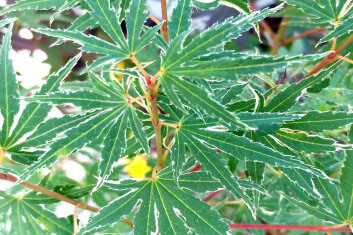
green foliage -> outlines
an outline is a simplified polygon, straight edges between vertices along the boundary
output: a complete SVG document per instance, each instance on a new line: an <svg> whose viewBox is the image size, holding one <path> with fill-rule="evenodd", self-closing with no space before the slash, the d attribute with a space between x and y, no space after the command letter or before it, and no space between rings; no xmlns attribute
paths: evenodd
<svg viewBox="0 0 353 235"><path fill-rule="evenodd" d="M0 20L0 27L7 28L0 50L0 179L14 182L12 190L0 191L0 234L93 234L97 233L172 234L230 234L229 223L300 224L303 218L324 225L353 225L353 130L347 131L353 120L348 98L334 95L353 94L351 83L352 69L323 47L304 55L296 52L299 45L285 46L285 40L268 37L267 32L262 34L272 48L272 56L259 48L248 48L240 52L231 47L232 42L253 28L258 32L257 23L272 15L297 16L327 28L328 34L318 42L339 41L343 47L335 52L346 55L350 52L348 35L352 30L352 1L334 0L315 0L311 1L283 0L286 4L251 12L248 1L236 0L213 1L179 0L168 21L164 20L151 28L145 23L150 16L147 0L61 0L22 0L0 10L0 15L9 14ZM48 25L36 28L32 30L57 46L67 47L66 40L80 45L78 55L73 57L60 69L48 77L46 83L36 92L23 89L16 81L17 75L10 57L12 35L20 25L15 11L49 10ZM210 9L220 4L230 6L241 11L240 15L215 24L199 34L191 28L193 8ZM89 221L77 224L76 216L65 218L56 216L58 204L62 200L93 212ZM66 176L65 161L77 161L87 174L80 184ZM84 14L72 20L66 29L58 29L54 21L74 7L85 10ZM82 57L94 61L80 71L80 79L71 79ZM220 194L210 202L199 198L216 191ZM51 117L50 112L54 106L63 111L62 117ZM80 203L74 199L96 203L100 209ZM44 168L51 171L50 177L42 175ZM88 161L79 160L82 154L90 157ZM22 185L35 191L23 191ZM84 32L88 29L97 29L90 33ZM31 26L45 23L31 22ZM328 99L315 99L321 95ZM286 29L282 24L279 31ZM303 78L302 70L308 75ZM273 51L280 51L279 57Z"/></svg>

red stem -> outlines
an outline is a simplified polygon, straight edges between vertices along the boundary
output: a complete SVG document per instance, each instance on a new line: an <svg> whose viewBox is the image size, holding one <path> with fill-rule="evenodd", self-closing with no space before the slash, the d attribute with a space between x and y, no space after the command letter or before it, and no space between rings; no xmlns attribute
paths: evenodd
<svg viewBox="0 0 353 235"><path fill-rule="evenodd" d="M266 224L231 224L229 225L231 229L256 229L269 230L273 229L280 230L291 230L310 231L331 232L350 232L352 231L348 228L336 228L328 226L316 225L286 225Z"/></svg>

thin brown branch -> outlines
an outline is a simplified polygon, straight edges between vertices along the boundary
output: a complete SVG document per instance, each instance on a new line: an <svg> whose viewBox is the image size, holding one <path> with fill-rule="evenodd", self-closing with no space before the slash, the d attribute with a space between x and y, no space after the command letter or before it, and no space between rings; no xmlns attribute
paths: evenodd
<svg viewBox="0 0 353 235"><path fill-rule="evenodd" d="M282 230L291 230L308 231L329 232L351 232L349 228L337 228L337 226L332 226L312 225L285 225L279 224L281 225L271 224L230 224L230 228L233 229L252 229L269 230L273 229Z"/></svg>
<svg viewBox="0 0 353 235"><path fill-rule="evenodd" d="M41 193L57 199L71 204L76 206L77 204L81 208L94 212L98 212L99 208L94 207L76 200L72 199L60 194L42 187L31 183L26 181L24 181L19 184L21 185L28 188ZM0 180L4 180L12 182L16 182L18 181L17 177L13 176L14 175L8 174L0 173Z"/></svg>
<svg viewBox="0 0 353 235"><path fill-rule="evenodd" d="M161 31L162 36L165 40L168 44L169 43L169 39L168 26L168 20L167 5L166 0L161 0L162 17L164 22L162 26Z"/></svg>
<svg viewBox="0 0 353 235"><path fill-rule="evenodd" d="M269 25L266 21L263 20L259 22L260 26L264 29L264 31L268 33L272 40L271 44L272 43L273 43L276 37L276 35L273 31Z"/></svg>
<svg viewBox="0 0 353 235"><path fill-rule="evenodd" d="M165 162L171 149L175 142L175 141L174 137L169 143L167 147L167 150L164 151L163 156L163 161Z"/></svg>
<svg viewBox="0 0 353 235"><path fill-rule="evenodd" d="M244 202L240 200L235 200L237 201L226 201L222 202L214 201L208 201L207 203L211 205L216 206L221 204L228 205L240 205L244 204Z"/></svg>
<svg viewBox="0 0 353 235"><path fill-rule="evenodd" d="M92 206L89 205L79 201L72 199L60 194L42 187L31 183L26 181L22 181L24 182L19 183L20 185L33 190L49 196L58 200L66 202L73 205L77 208L81 208L95 213L99 212L100 209L96 207ZM3 180L12 182L16 182L18 181L17 177L10 174L0 173L0 180ZM128 220L124 219L123 218L121 222L122 222L131 226L132 228L132 222Z"/></svg>
<svg viewBox="0 0 353 235"><path fill-rule="evenodd" d="M348 38L335 50L337 54L341 53L343 50L353 42L353 34Z"/></svg>
<svg viewBox="0 0 353 235"><path fill-rule="evenodd" d="M293 42L294 41L295 41L302 38L310 36L315 34L324 32L326 30L322 28L317 28L315 29L314 29L304 32L300 34L283 40L282 45L286 45Z"/></svg>
<svg viewBox="0 0 353 235"><path fill-rule="evenodd" d="M80 203L76 205L75 206L73 215L73 219L74 229L73 235L76 235L78 233L78 229L77 216L78 207L82 204Z"/></svg>
<svg viewBox="0 0 353 235"><path fill-rule="evenodd" d="M5 158L5 150L1 148L0 149L0 166L2 166Z"/></svg>
<svg viewBox="0 0 353 235"><path fill-rule="evenodd" d="M275 38L273 47L271 49L271 54L273 55L277 55L278 53L278 51L281 46L281 42L285 34L285 33L287 26L287 22L289 21L289 17L283 17L283 18L280 25L279 29Z"/></svg>
<svg viewBox="0 0 353 235"><path fill-rule="evenodd" d="M311 71L303 78L306 78L310 76L315 74L320 71L328 65L338 60L338 54L340 53L353 42L353 34L343 42L336 50L332 52L328 55ZM335 42L337 41L333 40L333 44L332 48L335 46L333 45L337 43Z"/></svg>
<svg viewBox="0 0 353 235"><path fill-rule="evenodd" d="M353 64L353 60L350 59L342 56L336 56L337 59L345 61L351 64Z"/></svg>
<svg viewBox="0 0 353 235"><path fill-rule="evenodd" d="M143 67L139 62L135 56L134 55L130 55L130 57L131 61L135 64L138 69L143 75L145 78L148 85L151 86L151 80L149 76Z"/></svg>
<svg viewBox="0 0 353 235"><path fill-rule="evenodd" d="M156 23L157 25L161 23L157 18L150 14L149 17L152 21Z"/></svg>

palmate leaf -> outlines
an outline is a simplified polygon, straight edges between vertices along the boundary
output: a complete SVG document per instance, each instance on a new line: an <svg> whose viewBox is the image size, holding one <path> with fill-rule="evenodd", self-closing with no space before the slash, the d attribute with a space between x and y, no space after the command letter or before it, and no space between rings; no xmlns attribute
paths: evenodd
<svg viewBox="0 0 353 235"><path fill-rule="evenodd" d="M247 0L193 0L194 6L205 10L216 7L220 4L237 9L240 12L246 14L250 14L251 12L249 8L249 1Z"/></svg>
<svg viewBox="0 0 353 235"><path fill-rule="evenodd" d="M178 3L171 16L171 20L168 24L168 28L170 40L173 41L175 37L176 37L190 29L191 25L192 5L191 6L192 1L190 0L179 0Z"/></svg>
<svg viewBox="0 0 353 235"><path fill-rule="evenodd" d="M245 195L240 185L227 168L221 155L217 154L215 149L218 149L231 155L241 160L247 159L252 161L266 163L275 166L290 168L295 168L303 170L313 175L325 178L326 177L324 173L310 165L305 164L295 157L289 155L285 155L266 147L259 143L253 142L248 138L237 136L233 134L224 132L202 129L211 126L194 120L190 118L180 122L177 130L175 148L173 148L171 158L174 160L180 157L173 165L175 178L179 176L181 171L181 167L185 162L185 152L184 147L186 144L193 157L216 179L236 197L244 200L252 212L255 213L255 208L247 195ZM183 154L178 157L177 154Z"/></svg>
<svg viewBox="0 0 353 235"><path fill-rule="evenodd" d="M14 100L19 99L18 86L16 79L16 75L13 66L12 62L9 57L9 53L11 49L11 38L12 34L13 24L10 25L7 32L3 39L2 45L0 51L0 88L1 92L0 97L0 112L4 120L1 130L0 135L0 145L4 146L7 139L10 134L10 129L14 121L14 117L19 110L19 102L10 102Z"/></svg>
<svg viewBox="0 0 353 235"><path fill-rule="evenodd" d="M284 112L289 110L296 103L300 96L304 93L307 88L315 86L316 84L332 75L335 70L341 63L336 63L338 64L333 65L330 70L325 70L317 74L304 79L297 83L292 84L276 95L270 100L264 108L263 112Z"/></svg>
<svg viewBox="0 0 353 235"><path fill-rule="evenodd" d="M127 110L123 110L119 115L119 116L112 124L102 144L104 145L101 152L102 158L99 164L98 168L99 172L98 173L99 179L97 184L93 191L97 190L105 181L109 176L113 168L113 163L117 162L117 160L121 157L121 153L126 149L126 144L125 140L128 123L128 117L129 113ZM146 139L147 141L147 136Z"/></svg>
<svg viewBox="0 0 353 235"><path fill-rule="evenodd" d="M103 109L115 107L123 103L126 103L126 100L121 97L116 95L114 96L107 96L93 91L89 91L81 90L83 91L67 92L60 92L50 93L47 95L38 95L25 99L29 101L34 101L44 103L48 103L57 105L66 104L72 104L79 107L83 110L90 110L103 108Z"/></svg>
<svg viewBox="0 0 353 235"><path fill-rule="evenodd" d="M308 194L315 198L320 198L321 196L315 189L312 179L315 175L309 173L303 170L296 168L290 168L278 167L279 170L284 173L285 177L287 177L289 181L293 182L295 185ZM277 140L276 140L270 136L261 136L255 133L253 135L253 139L257 142L259 142L272 149L283 154L288 155L296 156L296 153L290 150L290 149L283 145L279 144ZM258 175L257 175L257 177L262 177ZM264 173L260 171L259 173Z"/></svg>
<svg viewBox="0 0 353 235"><path fill-rule="evenodd" d="M336 151L335 141L334 140L321 137L312 135L308 135L305 133L292 133L281 130L272 136L274 136L275 137L283 143L295 151L299 152L303 151L310 154L313 153L318 153L316 154L325 153L331 151Z"/></svg>
<svg viewBox="0 0 353 235"><path fill-rule="evenodd" d="M212 48L216 47L240 36L244 32L252 28L254 23L279 10L282 6L271 9L267 9L247 15L241 15L236 18L230 18L222 24L216 24L198 36L193 39L193 41L184 47L183 46L185 38L191 31L188 31L179 35L175 39L170 45L164 57L163 58L162 69L167 75L170 70L175 70L185 63L190 62L200 56L209 54Z"/></svg>
<svg viewBox="0 0 353 235"><path fill-rule="evenodd" d="M333 25L334 20L340 15L340 11L337 10L343 10L341 9L337 9L337 3L340 5L339 8L343 7L342 4L346 1L344 0L314 0L310 1L290 0L283 0L287 3L291 5L295 5L296 6L319 21L324 22L330 21Z"/></svg>
<svg viewBox="0 0 353 235"><path fill-rule="evenodd" d="M245 14L250 14L251 12L249 5L250 5L248 0L220 0L220 3L229 7L235 8L236 9L241 12Z"/></svg>
<svg viewBox="0 0 353 235"><path fill-rule="evenodd" d="M229 229L228 225L221 219L220 215L207 204L180 189L175 183L173 179L173 174L170 168L166 168L157 175L156 179L152 179L139 181L133 180L117 181L119 182L112 181L104 184L113 190L124 191L129 190L129 191L106 206L102 208L98 214L92 218L90 222L78 232L82 234L92 233L97 227L105 227L116 223L120 221L122 217L127 215L136 210L137 211L133 220L135 234L150 234L154 232L161 234L185 234L191 230L195 233L200 234L226 234Z"/></svg>
<svg viewBox="0 0 353 235"><path fill-rule="evenodd" d="M161 77L163 86L167 86L170 88L175 87L178 92L185 97L189 97L187 100L192 108L200 108L206 111L210 116L214 116L222 120L224 124L229 127L231 126L235 127L244 126L234 114L225 109L225 107L221 104L209 97L209 95L206 90L196 85L186 81L184 81L178 78L167 75L164 75Z"/></svg>
<svg viewBox="0 0 353 235"><path fill-rule="evenodd" d="M288 128L294 130L313 132L321 132L325 130L334 130L347 125L353 123L353 114L345 112L323 112L311 111L304 116L300 119L292 121L286 122L280 126L284 128Z"/></svg>
<svg viewBox="0 0 353 235"><path fill-rule="evenodd" d="M318 42L318 44L324 43L336 38L338 38L344 35L351 33L353 30L353 18L348 18L348 19L342 22L337 28L332 31Z"/></svg>
<svg viewBox="0 0 353 235"><path fill-rule="evenodd" d="M313 215L324 220L339 224L346 223L351 224L353 220L353 184L352 175L353 159L352 150L347 150L345 153L345 157L344 164L341 170L340 182L339 186L330 180L326 179L314 178L313 182L314 182L317 191L322 195L322 199L319 201L317 206L308 205L306 201L302 201L291 198L287 195L285 195L287 199L299 207L307 211L308 213ZM352 129L351 127L350 135L350 139L349 143L352 144Z"/></svg>
<svg viewBox="0 0 353 235"><path fill-rule="evenodd" d="M6 143L6 147L11 148L13 144L21 138L25 134L33 130L46 118L48 113L51 109L51 106L47 105L47 104L29 103L24 110L21 115L18 122L9 139ZM57 73L52 74L48 79L46 84L42 86L42 87L38 93L37 91L37 95L43 95L51 92L58 91L60 86L65 78L66 78L81 57L81 54L80 54L68 61L66 65L60 69Z"/></svg>
<svg viewBox="0 0 353 235"><path fill-rule="evenodd" d="M64 30L40 29L36 29L33 31L43 34L65 40L70 40L81 45L81 50L92 53L101 54L105 55L99 58L92 63L85 72L92 70L110 62L116 61L117 62L127 59L132 55L136 55L145 47L150 44L157 35L157 33L161 25L156 26L145 31L141 37L143 25L147 18L147 5L146 0L132 0L126 15L127 38L125 38L118 22L120 22L117 13L118 11L110 6L109 1L95 0L91 0L86 2L90 6L91 10L89 14L98 21L103 30L112 38L115 43L115 45L94 36L88 36L76 30L71 31L70 29Z"/></svg>
<svg viewBox="0 0 353 235"><path fill-rule="evenodd" d="M71 0L21 0L19 1L18 1L14 4L8 6L1 10L0 11L0 15L1 15L12 12L13 11L18 11L30 9L43 10L56 9L60 7L66 3L68 1L73 1Z"/></svg>
<svg viewBox="0 0 353 235"><path fill-rule="evenodd" d="M217 55L216 57L212 55L197 59L197 62L184 63L179 67L176 66L167 70L167 74L177 76L190 77L204 79L237 79L236 75L249 75L261 73L267 73L274 72L275 70L295 64L302 63L306 61L309 61L322 57L319 55L298 56L289 58L281 57L274 58L274 57L258 55L246 55L237 53L225 52Z"/></svg>
<svg viewBox="0 0 353 235"><path fill-rule="evenodd" d="M124 34L123 33L120 27L116 26L119 21L117 14L112 9L110 5L110 1L92 0L85 1L90 7L92 10L90 13L92 17L92 18L97 19L99 24L102 28L122 49L124 53L128 54L128 46L125 40Z"/></svg>
<svg viewBox="0 0 353 235"><path fill-rule="evenodd" d="M346 206L343 207L343 214L346 219L352 224L353 220L353 173L352 175L353 167L353 150L349 150L345 151L345 162L344 160L343 166L340 177L340 185L342 196L343 201L342 204ZM349 135L350 139L349 143L353 145L353 127L351 126Z"/></svg>
<svg viewBox="0 0 353 235"><path fill-rule="evenodd" d="M73 233L73 226L67 219L63 218L59 218L53 213L42 207L36 203L26 199L26 194L21 197L10 195L4 192L0 191L0 213L3 219L6 213L10 213L11 222L11 226L9 234L21 235L40 234L48 234L48 231L52 233L65 235Z"/></svg>
<svg viewBox="0 0 353 235"><path fill-rule="evenodd" d="M72 23L67 29L67 31L78 31L82 32L89 28L93 28L97 26L98 23L96 19L92 17L91 16L89 13L86 13L81 16L75 19ZM66 41L62 39L59 39L51 45L54 45L52 46L59 45L65 42Z"/></svg>
<svg viewBox="0 0 353 235"><path fill-rule="evenodd" d="M45 167L49 167L55 163L59 159L66 156L74 151L82 148L99 136L104 129L115 119L122 110L122 106L116 108L105 110L101 112L91 118L80 124L80 125L65 132L66 137L63 138L49 145L50 149L40 157L38 161L31 165L26 168L24 173L20 177L20 181L26 180L41 169Z"/></svg>
<svg viewBox="0 0 353 235"><path fill-rule="evenodd" d="M16 19L16 18L4 18L6 19L1 19L0 22L0 28L7 25L8 24L12 23L17 20Z"/></svg>

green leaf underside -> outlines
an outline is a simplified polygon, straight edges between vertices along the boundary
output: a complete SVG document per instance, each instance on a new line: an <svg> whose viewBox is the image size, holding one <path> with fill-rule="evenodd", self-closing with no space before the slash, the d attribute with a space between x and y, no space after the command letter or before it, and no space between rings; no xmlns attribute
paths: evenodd
<svg viewBox="0 0 353 235"><path fill-rule="evenodd" d="M118 198L100 210L100 212L89 222L87 226L80 230L79 234L92 233L98 224L104 227L119 222L122 217L129 214L139 206L133 220L134 226L134 234L149 234L157 231L156 224L158 222L159 234L182 234L187 233L190 229L199 234L225 234L229 229L228 225L221 219L220 215L207 204L178 188L173 179L173 173L166 168L164 171L160 172L155 181L151 180L137 181L129 180L117 182L109 182L104 184L113 190L130 190L125 194ZM154 216L158 210L159 217Z"/></svg>

